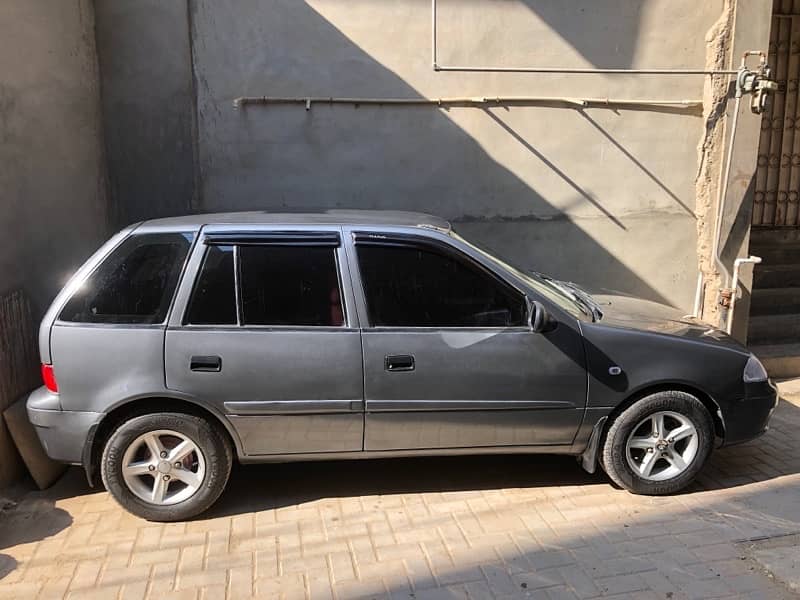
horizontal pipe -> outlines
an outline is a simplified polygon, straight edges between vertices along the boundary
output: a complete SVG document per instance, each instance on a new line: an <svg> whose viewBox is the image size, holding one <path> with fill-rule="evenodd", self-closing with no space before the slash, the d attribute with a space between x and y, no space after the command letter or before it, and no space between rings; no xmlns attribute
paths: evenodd
<svg viewBox="0 0 800 600"><path fill-rule="evenodd" d="M630 99L556 97L536 96L461 97L437 98L359 98L337 97L291 97L245 96L237 98L233 101L234 108L255 104L267 105L274 104L304 104L307 110L314 104L385 105L426 106L477 106L482 107L496 104L541 105L556 105L563 104L577 108L596 107L659 107L683 109L698 109L702 107L702 100Z"/></svg>
<svg viewBox="0 0 800 600"><path fill-rule="evenodd" d="M734 70L684 69L668 69L660 68L642 69L620 68L573 68L551 67L508 67L439 65L437 58L438 51L437 46L437 0L431 0L432 60L434 71L473 72L526 73L582 74L609 74L632 75L733 75L738 72Z"/></svg>
<svg viewBox="0 0 800 600"><path fill-rule="evenodd" d="M459 65L449 66L434 64L434 70L444 72L489 72L512 73L541 73L564 74L611 74L634 75L734 75L738 72L734 70L684 69L667 69L659 68L641 69L619 68L576 68L554 67L506 67L484 66L463 66Z"/></svg>

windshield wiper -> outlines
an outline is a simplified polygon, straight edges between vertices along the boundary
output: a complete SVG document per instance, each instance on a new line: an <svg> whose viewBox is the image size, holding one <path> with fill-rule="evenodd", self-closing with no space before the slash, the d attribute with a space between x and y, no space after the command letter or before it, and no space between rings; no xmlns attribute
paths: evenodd
<svg viewBox="0 0 800 600"><path fill-rule="evenodd" d="M587 293L574 283L555 279L540 272L531 271L538 277L567 296L576 303L587 316L591 316L594 322L603 318L603 314L598 303Z"/></svg>
<svg viewBox="0 0 800 600"><path fill-rule="evenodd" d="M574 283L561 281L560 283L569 288L574 294L590 311L594 321L602 319L603 314L598 303L587 293Z"/></svg>
<svg viewBox="0 0 800 600"><path fill-rule="evenodd" d="M561 281L539 272L535 271L529 271L543 281L549 286L572 301L585 315L592 316L593 320L596 319L594 311L591 305L579 295L577 290L566 282Z"/></svg>

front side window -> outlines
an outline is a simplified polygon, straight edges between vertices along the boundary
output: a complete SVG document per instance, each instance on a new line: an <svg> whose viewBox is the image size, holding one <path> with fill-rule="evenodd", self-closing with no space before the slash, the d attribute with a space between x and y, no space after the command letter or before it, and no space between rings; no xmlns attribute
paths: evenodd
<svg viewBox="0 0 800 600"><path fill-rule="evenodd" d="M191 234L169 233L132 235L115 248L73 295L63 309L59 317L61 321L84 323L146 324L158 324L164 322L182 269L190 247L192 238Z"/></svg>
<svg viewBox="0 0 800 600"><path fill-rule="evenodd" d="M524 296L507 284L466 259L462 259L433 248L397 245L359 245L356 250L371 326L452 327L494 327L521 326L525 324L526 304Z"/></svg>

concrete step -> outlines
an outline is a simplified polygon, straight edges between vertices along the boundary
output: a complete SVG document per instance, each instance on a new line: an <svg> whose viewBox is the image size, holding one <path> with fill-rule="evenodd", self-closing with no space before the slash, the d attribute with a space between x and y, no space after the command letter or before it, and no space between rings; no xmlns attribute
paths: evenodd
<svg viewBox="0 0 800 600"><path fill-rule="evenodd" d="M757 249L768 246L781 245L795 245L800 244L800 228L792 227L780 227L774 228L754 227L751 229L750 242L751 249Z"/></svg>
<svg viewBox="0 0 800 600"><path fill-rule="evenodd" d="M755 344L765 344L779 343L800 342L800 313L789 313L791 314L765 315L752 316L749 321L748 342Z"/></svg>
<svg viewBox="0 0 800 600"><path fill-rule="evenodd" d="M754 271L753 284L754 289L771 288L800 287L800 263L788 265L773 265L765 264L757 265Z"/></svg>
<svg viewBox="0 0 800 600"><path fill-rule="evenodd" d="M800 313L800 287L787 287L785 288L768 288L754 289L752 293L750 312L751 316L777 314Z"/></svg>
<svg viewBox="0 0 800 600"><path fill-rule="evenodd" d="M762 265L766 266L783 265L796 265L800 264L800 244L786 244L784 245L767 245L755 248L751 246L750 254L758 256L762 258Z"/></svg>
<svg viewBox="0 0 800 600"><path fill-rule="evenodd" d="M772 378L788 378L800 376L800 343L789 343L785 344L751 345L750 348L763 363Z"/></svg>

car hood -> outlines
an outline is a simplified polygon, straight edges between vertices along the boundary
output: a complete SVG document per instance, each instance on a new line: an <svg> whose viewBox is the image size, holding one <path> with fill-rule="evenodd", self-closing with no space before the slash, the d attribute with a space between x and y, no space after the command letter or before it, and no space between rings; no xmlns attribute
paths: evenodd
<svg viewBox="0 0 800 600"><path fill-rule="evenodd" d="M592 293L592 298L598 303L603 314L598 324L646 331L707 342L713 345L719 345L742 351L747 351L742 345L724 332L709 325L673 307L640 298L614 293Z"/></svg>

